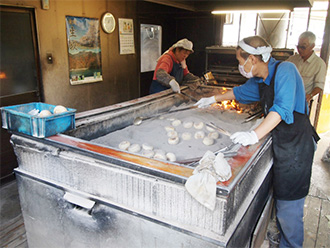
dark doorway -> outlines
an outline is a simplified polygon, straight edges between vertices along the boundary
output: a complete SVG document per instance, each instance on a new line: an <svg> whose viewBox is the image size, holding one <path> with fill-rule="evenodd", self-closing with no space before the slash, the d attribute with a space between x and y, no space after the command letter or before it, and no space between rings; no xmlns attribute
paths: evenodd
<svg viewBox="0 0 330 248"><path fill-rule="evenodd" d="M36 102L41 101L40 88L40 68L35 19L35 14L34 9L28 8L20 8L4 6L0 6L1 27L0 30L1 57L0 64L0 107L31 102ZM13 169L18 165L12 148L9 142L10 134L6 129L1 128L1 155L0 176L1 184L14 178Z"/></svg>

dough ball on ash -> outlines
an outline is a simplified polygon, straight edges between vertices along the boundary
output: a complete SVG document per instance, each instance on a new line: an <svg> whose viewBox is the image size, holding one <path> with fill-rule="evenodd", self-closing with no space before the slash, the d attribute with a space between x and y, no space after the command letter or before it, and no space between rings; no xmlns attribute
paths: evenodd
<svg viewBox="0 0 330 248"><path fill-rule="evenodd" d="M119 144L118 148L119 146L119 149L123 150L127 150L130 146L130 142L128 141L123 141Z"/></svg>
<svg viewBox="0 0 330 248"><path fill-rule="evenodd" d="M193 126L193 122L189 121L183 123L183 127L189 129L187 128L191 128Z"/></svg>
<svg viewBox="0 0 330 248"><path fill-rule="evenodd" d="M45 117L50 116L53 114L48 110L42 110L38 115L38 117Z"/></svg>
<svg viewBox="0 0 330 248"><path fill-rule="evenodd" d="M167 120L172 122L172 121L176 120L176 119L172 117L168 117Z"/></svg>
<svg viewBox="0 0 330 248"><path fill-rule="evenodd" d="M175 136L177 137L170 138L168 139L168 143L171 145L175 145L179 143L179 137Z"/></svg>
<svg viewBox="0 0 330 248"><path fill-rule="evenodd" d="M214 143L214 139L207 137L206 136L203 140L203 144L207 146L213 145Z"/></svg>
<svg viewBox="0 0 330 248"><path fill-rule="evenodd" d="M141 148L142 147L138 144L132 144L128 149L129 152L136 153L140 152Z"/></svg>
<svg viewBox="0 0 330 248"><path fill-rule="evenodd" d="M177 120L179 119L172 121L172 126L176 127L180 125L181 125L181 120Z"/></svg>
<svg viewBox="0 0 330 248"><path fill-rule="evenodd" d="M167 132L171 131L175 131L175 128L172 126L166 126L164 127Z"/></svg>
<svg viewBox="0 0 330 248"><path fill-rule="evenodd" d="M210 132L208 135L208 137L214 139L218 139L219 137L219 133L217 132Z"/></svg>
<svg viewBox="0 0 330 248"><path fill-rule="evenodd" d="M176 161L176 157L174 153L168 152L167 154L166 152L166 157L169 161L173 162Z"/></svg>
<svg viewBox="0 0 330 248"><path fill-rule="evenodd" d="M66 107L65 109L65 107L61 105L57 105L54 109L53 112L54 114L58 114L63 113L68 111Z"/></svg>
<svg viewBox="0 0 330 248"><path fill-rule="evenodd" d="M198 122L194 123L194 128L197 129L203 129L204 125L204 123L202 122Z"/></svg>
<svg viewBox="0 0 330 248"><path fill-rule="evenodd" d="M143 145L142 143L142 149L148 151L152 151L153 150L153 146L152 146L148 144L144 143Z"/></svg>
<svg viewBox="0 0 330 248"><path fill-rule="evenodd" d="M183 132L181 136L183 140L190 140L192 138L192 134L189 132L184 132L184 134Z"/></svg>
<svg viewBox="0 0 330 248"><path fill-rule="evenodd" d="M202 131L197 131L194 136L195 139L203 139L205 137L205 133Z"/></svg>
<svg viewBox="0 0 330 248"><path fill-rule="evenodd" d="M155 151L155 153L153 157L153 158L161 160L166 160L166 156L164 151L160 150L156 150L158 151Z"/></svg>
<svg viewBox="0 0 330 248"><path fill-rule="evenodd" d="M151 150L142 150L142 156L144 156L148 158L152 158L154 156L155 152Z"/></svg>
<svg viewBox="0 0 330 248"><path fill-rule="evenodd" d="M174 138L178 136L177 132L175 131L169 131L168 133L167 131L167 136L170 138Z"/></svg>

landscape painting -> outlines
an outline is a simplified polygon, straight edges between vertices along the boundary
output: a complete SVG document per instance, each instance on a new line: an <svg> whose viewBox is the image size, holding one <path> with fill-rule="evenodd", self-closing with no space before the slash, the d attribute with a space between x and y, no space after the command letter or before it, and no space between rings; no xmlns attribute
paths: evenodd
<svg viewBox="0 0 330 248"><path fill-rule="evenodd" d="M70 82L72 85L97 82L103 80L102 75L101 53L100 38L99 20L95 18L76 17L70 16L66 16L66 28L68 44L69 68Z"/></svg>

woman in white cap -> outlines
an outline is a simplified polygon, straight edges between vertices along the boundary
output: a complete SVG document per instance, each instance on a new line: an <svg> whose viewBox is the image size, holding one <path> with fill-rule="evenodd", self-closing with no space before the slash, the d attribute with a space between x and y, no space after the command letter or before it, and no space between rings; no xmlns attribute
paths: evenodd
<svg viewBox="0 0 330 248"><path fill-rule="evenodd" d="M155 69L152 82L150 88L150 94L156 93L170 88L175 92L180 92L180 85L185 84L192 86L192 88L196 88L200 82L200 79L196 76L189 72L188 68L186 64L186 60L190 54L194 52L193 49L193 43L186 38L181 40L176 43L159 58Z"/></svg>
<svg viewBox="0 0 330 248"><path fill-rule="evenodd" d="M222 95L217 95L199 100L196 104L199 107L205 107L213 103L225 100L235 99L242 103L261 102L265 117L261 124L253 130L245 132L236 132L230 137L234 143L239 143L245 146L254 144L271 132L273 148L273 185L277 222L280 233L280 247L302 247L304 238L303 217L304 202L309 190L312 164L315 149L315 145L319 138L311 124L308 117L308 110L302 78L297 69L291 62L280 62L271 57L272 47L260 36L251 36L239 42L236 52L236 57L239 62L239 70L241 74L249 79L245 84L234 88Z"/></svg>

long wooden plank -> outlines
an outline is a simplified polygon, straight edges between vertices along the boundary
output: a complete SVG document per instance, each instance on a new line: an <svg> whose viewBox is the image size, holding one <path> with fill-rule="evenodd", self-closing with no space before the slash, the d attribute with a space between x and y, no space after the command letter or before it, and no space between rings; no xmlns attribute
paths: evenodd
<svg viewBox="0 0 330 248"><path fill-rule="evenodd" d="M1 222L0 229L0 241L4 235L9 231L7 230L11 230L21 223L23 223L23 218L21 212L20 214L14 217L5 223Z"/></svg>
<svg viewBox="0 0 330 248"><path fill-rule="evenodd" d="M26 242L26 233L25 229L24 222L22 215L18 215L20 216L15 217L9 224L1 227L2 228L1 233L0 239L1 247L16 247Z"/></svg>
<svg viewBox="0 0 330 248"><path fill-rule="evenodd" d="M25 232L24 234L20 236L13 240L9 243L2 247L7 248L28 248L28 245L27 240Z"/></svg>

